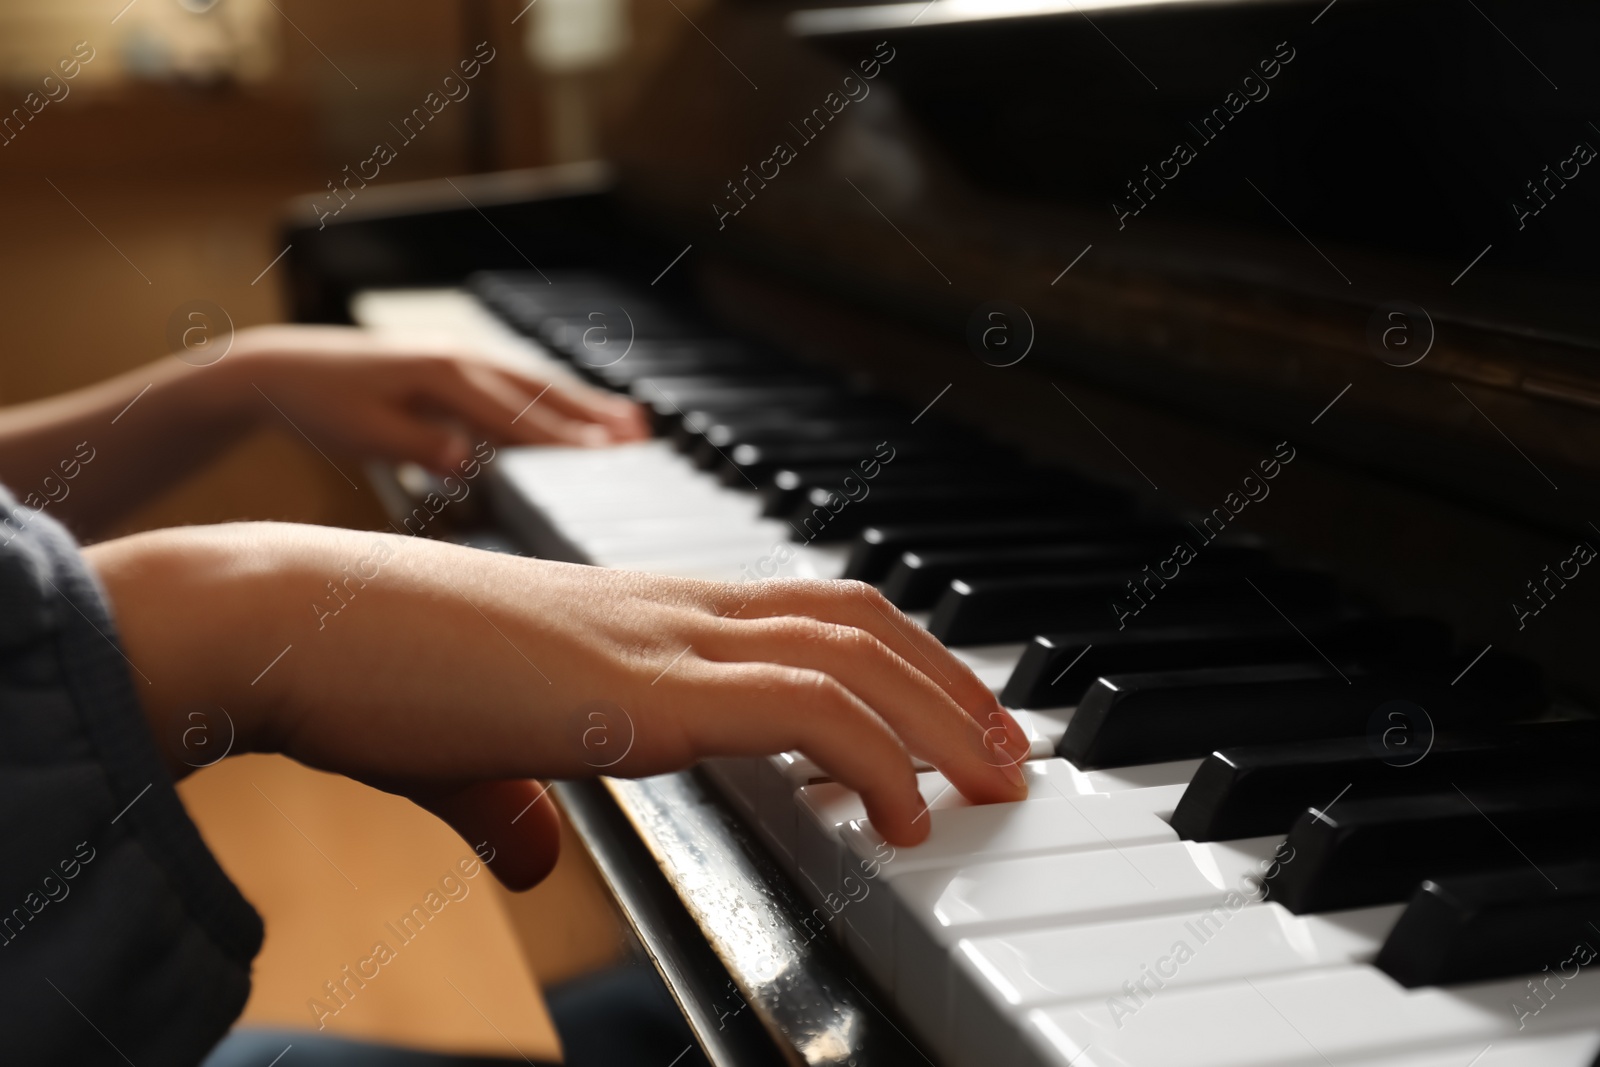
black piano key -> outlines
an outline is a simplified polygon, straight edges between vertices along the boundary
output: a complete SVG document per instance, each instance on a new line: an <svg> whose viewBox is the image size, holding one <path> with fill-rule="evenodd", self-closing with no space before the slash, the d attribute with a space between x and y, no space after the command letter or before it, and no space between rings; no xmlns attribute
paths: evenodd
<svg viewBox="0 0 1600 1067"><path fill-rule="evenodd" d="M470 284L481 300L509 324L524 334L536 336L544 323L554 318L580 319L599 311L608 326L616 326L625 336L630 330L626 322L631 318L644 329L635 336L645 336L657 322L680 322L684 318L636 291L596 279L588 279L579 284L552 285L535 277L533 285L474 279ZM629 310L626 316L620 312L623 306Z"/></svg>
<svg viewBox="0 0 1600 1067"><path fill-rule="evenodd" d="M1450 649L1450 630L1434 620L1357 618L1320 623L1303 622L1299 634L1280 619L1251 623L1209 623L1168 626L1107 627L1034 636L1004 687L1000 698L1006 706L1018 708L1062 707L1076 704L1096 678L1104 674L1239 665L1304 659L1319 647L1329 657L1371 665L1442 661Z"/></svg>
<svg viewBox="0 0 1600 1067"><path fill-rule="evenodd" d="M879 437L765 444L741 444L725 450L725 456L716 470L721 483L733 488L761 487L781 468L838 463L853 465L876 462L884 466L909 456L930 462L940 458L963 462L973 458L974 450L968 441L934 436L910 438L896 436L892 440Z"/></svg>
<svg viewBox="0 0 1600 1067"><path fill-rule="evenodd" d="M1284 861L1269 888L1271 897L1298 914L1406 901L1423 880L1525 867L1538 871L1550 865L1590 858L1600 809L1600 787L1591 773L1573 777L1554 772L1541 787L1451 791L1417 796L1364 800L1350 793L1325 807L1311 808L1297 819L1287 838L1292 858Z"/></svg>
<svg viewBox="0 0 1600 1067"><path fill-rule="evenodd" d="M822 400L851 396L850 392L837 384L793 368L784 368L774 374L755 371L647 374L636 377L629 386L630 393L641 402L650 403L666 397L679 404L681 409L688 410L703 405L706 409L722 412L738 412L754 401L779 402L784 399L787 389L795 389L790 402L798 402L816 397Z"/></svg>
<svg viewBox="0 0 1600 1067"><path fill-rule="evenodd" d="M1214 750L1238 746L1365 736L1374 713L1396 702L1423 707L1439 729L1461 729L1503 722L1530 714L1535 708L1500 699L1481 703L1439 679L1415 675L1369 675L1352 665L1336 668L1322 661L1116 675L1098 678L1083 695L1058 746L1058 754L1083 768L1133 765L1183 759L1203 759Z"/></svg>
<svg viewBox="0 0 1600 1067"><path fill-rule="evenodd" d="M630 393L643 404L669 403L681 411L703 404L715 404L731 410L752 403L769 403L795 402L815 396L823 399L850 396L849 391L816 375L792 371L779 375L744 374L726 375L712 374L656 375L637 378L630 387Z"/></svg>
<svg viewBox="0 0 1600 1067"><path fill-rule="evenodd" d="M1184 793L1170 821L1182 839L1200 841L1227 840L1286 832L1300 812L1347 789L1357 796L1372 797L1436 791L1457 782L1463 786L1534 780L1553 766L1591 765L1600 759L1600 720L1539 723L1454 735L1436 735L1421 706L1399 706L1388 712L1375 708L1362 737L1225 748L1206 757Z"/></svg>
<svg viewBox="0 0 1600 1067"><path fill-rule="evenodd" d="M997 474L990 464L954 460L920 461L914 456L910 462L881 465L879 476L868 481L864 495L860 477L843 486L838 479L813 479L807 484L798 485L787 496L789 508L774 511L775 517L791 516L798 510L835 505L842 499L857 502L880 487L893 487L907 495L941 495L952 498L969 497L988 499L1002 494L1026 497L1052 486L1061 486L1060 492L1070 492L1070 483L1055 471L1011 466ZM773 492L780 475L776 475L766 491Z"/></svg>
<svg viewBox="0 0 1600 1067"><path fill-rule="evenodd" d="M993 520L987 519L870 526L862 531L853 545L843 577L880 585L905 552L952 548L1000 548L1011 546L1067 544L1125 536L1151 538L1161 544L1182 532L1181 526L1136 517L1119 510L1117 515L1062 518Z"/></svg>
<svg viewBox="0 0 1600 1067"><path fill-rule="evenodd" d="M797 373L798 368L788 360L752 351L741 343L724 341L689 343L639 341L630 348L618 348L614 351L596 352L585 358L573 360L572 367L589 379L619 390L627 390L636 379L647 377L679 377L724 375L746 377Z"/></svg>
<svg viewBox="0 0 1600 1067"><path fill-rule="evenodd" d="M908 429L897 422L888 422L876 417L857 418L802 414L790 420L773 420L766 425L746 427L724 433L711 433L691 438L684 449L696 466L709 471L714 469L742 444L830 444L841 439L857 438L893 439L896 443L935 438L933 434L920 428Z"/></svg>
<svg viewBox="0 0 1600 1067"><path fill-rule="evenodd" d="M572 367L590 381L621 392L629 391L633 383L640 378L720 374L735 374L743 376L790 373L790 368L780 366L767 368L745 363L722 363L714 360L682 359L637 360L629 356L615 363L603 363L597 360L588 365L574 363Z"/></svg>
<svg viewBox="0 0 1600 1067"><path fill-rule="evenodd" d="M765 380L766 384L755 378L682 378L648 377L635 380L630 387L630 395L647 408L658 433L669 433L684 418L687 411L723 406L732 409L757 405L813 403L819 405L841 402L847 395L831 384L820 383L804 377L773 376Z"/></svg>
<svg viewBox="0 0 1600 1067"><path fill-rule="evenodd" d="M895 433L904 428L888 421L881 406L859 398L804 398L792 403L771 403L752 408L745 407L732 412L697 406L685 409L671 435L680 451L691 452L707 441L724 450L746 440L782 440L787 430L815 437L815 427L830 428L835 435L859 438Z"/></svg>
<svg viewBox="0 0 1600 1067"><path fill-rule="evenodd" d="M1340 726L1351 719L1351 705L1334 685L1345 686L1336 669L1326 664L1302 660L1284 663L1103 675L1088 687L1057 746L1057 754L1083 768L1119 766L1203 757L1215 748L1241 743L1282 741L1286 738L1344 736Z"/></svg>
<svg viewBox="0 0 1600 1067"><path fill-rule="evenodd" d="M625 298L619 300L601 299L579 302L575 308L541 316L531 332L549 348L572 359L587 358L603 335L607 349L614 338L621 345L627 338L678 341L716 337L707 327L678 311L639 303Z"/></svg>
<svg viewBox="0 0 1600 1067"><path fill-rule="evenodd" d="M1525 699L1529 694L1543 694L1542 671L1534 662L1520 656L1492 649L1480 654L1466 650L1455 654L1445 669L1457 686L1484 699Z"/></svg>
<svg viewBox="0 0 1600 1067"><path fill-rule="evenodd" d="M1324 574L1292 570L1269 571L1249 576L1197 572L1181 574L1141 602L1131 588L1130 575L1126 569L1097 575L981 578L953 581L934 608L928 629L948 645L1017 642L1046 631L1091 628L1125 621L1129 627L1196 622L1271 622L1282 611L1302 625L1305 619L1335 617L1340 607L1337 586Z"/></svg>
<svg viewBox="0 0 1600 1067"><path fill-rule="evenodd" d="M679 450L689 451L702 442L710 431L716 431L716 440L725 447L731 447L740 428L773 427L811 421L854 417L866 402L861 398L827 389L805 389L753 394L747 386L726 394L697 393L683 404L671 395L651 403L667 435ZM870 434L851 434L852 439Z"/></svg>
<svg viewBox="0 0 1600 1067"><path fill-rule="evenodd" d="M1600 863L1548 866L1541 871L1525 866L1490 873L1425 880L1408 902L1374 963L1405 987L1438 986L1531 974L1525 1010L1533 1015L1544 1000L1558 997L1567 982L1579 979L1580 969L1595 960L1600 944Z"/></svg>
<svg viewBox="0 0 1600 1067"><path fill-rule="evenodd" d="M1010 546L1003 548L972 548L917 552L908 550L881 583L885 596L903 610L921 610L933 606L953 580L1009 576L1073 574L1119 567L1131 569L1146 561L1155 550L1170 547L1169 539L1121 535L1107 541L1070 545ZM1254 547L1218 545L1193 566L1227 570L1264 569L1270 565L1270 554Z"/></svg>
<svg viewBox="0 0 1600 1067"><path fill-rule="evenodd" d="M786 518L801 540L836 541L853 537L867 526L892 522L945 519L958 514L978 512L999 518L1064 517L1101 514L1109 508L1105 499L1091 492L1072 489L1056 492L1040 486L1019 486L1000 483L946 491L936 486L890 485L855 500L838 491L826 490L800 502Z"/></svg>
<svg viewBox="0 0 1600 1067"><path fill-rule="evenodd" d="M796 505L816 489L846 489L865 482L870 488L888 484L929 483L942 485L967 484L986 477L988 468L983 465L944 460L929 462L922 457L908 457L902 461L886 465L834 465L787 468L776 471L760 491L764 516L776 517L791 513ZM854 479L847 486L846 479Z"/></svg>
<svg viewBox="0 0 1600 1067"><path fill-rule="evenodd" d="M516 299L538 304L568 300L578 294L593 295L630 295L646 298L627 283L613 276L597 272L578 270L548 270L543 272L508 270L489 270L472 273L466 281L467 287L487 301Z"/></svg>

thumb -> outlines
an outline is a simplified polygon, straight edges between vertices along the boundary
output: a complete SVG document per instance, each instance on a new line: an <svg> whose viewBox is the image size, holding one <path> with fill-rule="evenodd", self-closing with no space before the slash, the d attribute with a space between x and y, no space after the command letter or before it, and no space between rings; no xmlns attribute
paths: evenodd
<svg viewBox="0 0 1600 1067"><path fill-rule="evenodd" d="M531 778L481 782L453 792L412 799L448 823L474 848L500 881L509 888L518 891L529 889L544 879L554 867L560 851L560 817L546 785Z"/></svg>

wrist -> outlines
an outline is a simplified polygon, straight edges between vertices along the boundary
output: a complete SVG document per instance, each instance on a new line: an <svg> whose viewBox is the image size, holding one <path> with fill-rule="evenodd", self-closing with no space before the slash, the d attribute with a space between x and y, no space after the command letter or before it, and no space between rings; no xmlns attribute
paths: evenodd
<svg viewBox="0 0 1600 1067"><path fill-rule="evenodd" d="M241 434L255 428L263 419L262 405L253 383L263 379L261 361L247 338L236 337L229 353L215 363L187 368L181 384L192 410L207 420Z"/></svg>
<svg viewBox="0 0 1600 1067"><path fill-rule="evenodd" d="M283 691L265 668L275 653L263 653L279 639L283 614L276 603L287 581L281 554L263 550L252 524L159 531L113 540L85 549L84 556L103 584L147 723L175 780L226 755L271 749L270 726Z"/></svg>

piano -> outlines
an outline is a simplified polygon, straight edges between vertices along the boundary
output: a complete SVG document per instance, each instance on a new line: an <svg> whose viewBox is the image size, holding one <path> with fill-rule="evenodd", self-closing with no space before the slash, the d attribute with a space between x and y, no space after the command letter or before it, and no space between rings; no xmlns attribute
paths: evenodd
<svg viewBox="0 0 1600 1067"><path fill-rule="evenodd" d="M785 575L868 581L953 649L1014 711L1032 740L1024 802L972 807L933 769L920 774L931 837L899 851L875 835L858 800L800 753L710 761L691 771L631 782L602 776L628 742L625 712L595 740L596 779L554 790L711 1063L1059 1067L1587 1067L1600 1062L1600 733L1593 563L1600 537L1600 303L1595 300L1597 76L1587 53L1600 13L1559 4L1350 0L937 0L812 10L750 0L715 6L658 63L606 162L371 189L325 227L306 199L288 213L289 281L296 318L468 340L501 358L631 395L650 410L656 438L614 450L504 449L486 468L489 507L432 507L439 489L417 470L374 472L399 530L591 564L735 582Z"/></svg>

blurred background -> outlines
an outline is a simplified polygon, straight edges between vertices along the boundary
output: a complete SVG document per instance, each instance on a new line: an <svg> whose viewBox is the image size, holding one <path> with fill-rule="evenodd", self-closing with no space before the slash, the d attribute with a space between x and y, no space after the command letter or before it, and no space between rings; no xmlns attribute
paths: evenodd
<svg viewBox="0 0 1600 1067"><path fill-rule="evenodd" d="M400 150L378 181L385 183L594 158L650 72L707 3L616 0L345 0L0 0L0 324L0 403L16 403L80 386L165 355L167 318L183 302L205 298L225 307L237 327L282 319L280 210L290 196L320 190L387 140ZM404 801L276 758L246 756L197 772L182 785L186 801L215 852L268 922L247 1021L305 1027L318 1021L308 1002L345 966L367 956L386 923L409 910L470 849L439 822ZM534 892L511 898L486 873L327 1025L327 1032L438 1049L538 1059L559 1055L538 990L616 961L625 942L579 848L570 840L557 874ZM370 491L353 489L297 436L266 430L131 518L125 529L250 517L384 528L382 512ZM408 144L392 130L482 43L494 50L464 99L451 103Z"/></svg>

